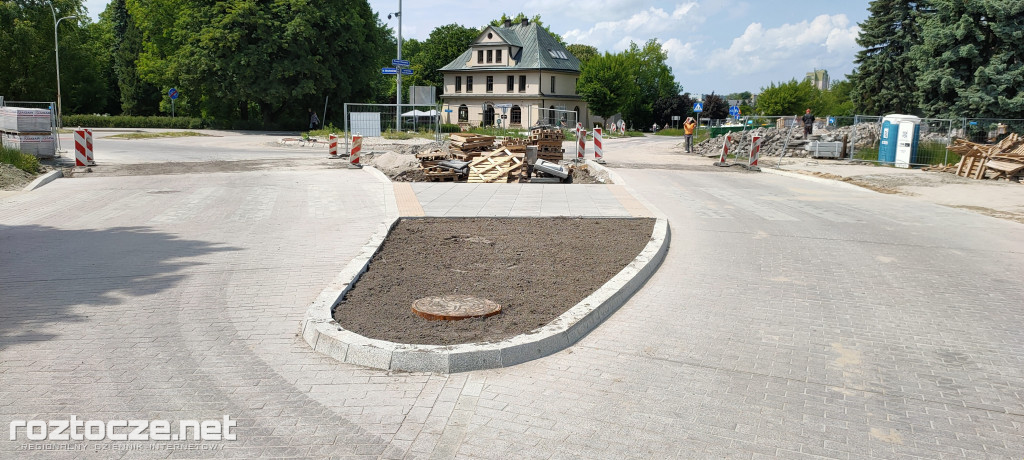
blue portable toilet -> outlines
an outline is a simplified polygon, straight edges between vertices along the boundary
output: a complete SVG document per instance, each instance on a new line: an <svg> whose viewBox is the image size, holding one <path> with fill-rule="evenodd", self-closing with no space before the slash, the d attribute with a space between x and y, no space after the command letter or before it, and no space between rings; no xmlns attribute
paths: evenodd
<svg viewBox="0 0 1024 460"><path fill-rule="evenodd" d="M912 156L911 163L915 159L919 134L920 124L921 118L911 115L891 114L883 117L881 131L878 158L878 162L889 163L895 163L898 144L899 132L899 127L901 122L910 122L914 124L914 132L912 136Z"/></svg>

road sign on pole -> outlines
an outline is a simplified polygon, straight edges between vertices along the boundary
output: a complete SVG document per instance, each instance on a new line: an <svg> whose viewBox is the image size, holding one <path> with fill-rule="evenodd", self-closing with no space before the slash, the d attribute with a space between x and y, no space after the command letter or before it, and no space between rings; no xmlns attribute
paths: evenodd
<svg viewBox="0 0 1024 460"><path fill-rule="evenodd" d="M414 70L412 69L400 69L401 74L404 75L412 75L414 74Z"/></svg>
<svg viewBox="0 0 1024 460"><path fill-rule="evenodd" d="M386 67L382 68L382 74L387 75L397 75L398 73L398 69L389 67Z"/></svg>
<svg viewBox="0 0 1024 460"><path fill-rule="evenodd" d="M699 113L703 111L703 104L698 102L693 104L693 112Z"/></svg>
<svg viewBox="0 0 1024 460"><path fill-rule="evenodd" d="M406 60L396 59L391 60L392 64L392 65L399 66L408 66L410 65L410 61Z"/></svg>
<svg viewBox="0 0 1024 460"><path fill-rule="evenodd" d="M740 110L739 107L735 106L731 106L729 110L729 114L734 116L738 116L740 114Z"/></svg>
<svg viewBox="0 0 1024 460"><path fill-rule="evenodd" d="M174 88L170 88L168 92L168 94L172 102L172 118L176 117L175 116L175 101L178 97L179 96L179 92Z"/></svg>

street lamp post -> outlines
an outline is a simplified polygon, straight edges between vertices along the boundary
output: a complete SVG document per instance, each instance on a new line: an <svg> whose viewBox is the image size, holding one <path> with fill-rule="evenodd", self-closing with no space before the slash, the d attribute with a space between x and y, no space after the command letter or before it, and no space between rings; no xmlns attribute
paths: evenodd
<svg viewBox="0 0 1024 460"><path fill-rule="evenodd" d="M400 67L397 72L396 101L396 132L402 130L401 121L401 106L402 92L401 87L402 75ZM402 6L402 1L399 0L399 11L393 15L397 17L398 21L397 59L402 60L402 20L401 16ZM391 19L392 15L393 14L389 14L387 19Z"/></svg>
<svg viewBox="0 0 1024 460"><path fill-rule="evenodd" d="M58 28L60 21L67 19L76 19L79 17L74 15L63 17L59 19L57 17L52 2L49 3L54 21L55 52L56 66L57 92L57 110L56 123L58 128L62 127L62 122L61 118L62 114L60 76L59 57Z"/></svg>

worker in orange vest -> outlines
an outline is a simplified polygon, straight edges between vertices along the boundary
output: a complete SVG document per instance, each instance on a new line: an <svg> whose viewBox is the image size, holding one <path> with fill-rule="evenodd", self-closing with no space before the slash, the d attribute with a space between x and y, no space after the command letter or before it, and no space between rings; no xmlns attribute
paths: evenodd
<svg viewBox="0 0 1024 460"><path fill-rule="evenodd" d="M683 125L684 134L685 146L686 153L692 153L692 142L693 136L696 126L696 122L692 117L688 117L685 121Z"/></svg>

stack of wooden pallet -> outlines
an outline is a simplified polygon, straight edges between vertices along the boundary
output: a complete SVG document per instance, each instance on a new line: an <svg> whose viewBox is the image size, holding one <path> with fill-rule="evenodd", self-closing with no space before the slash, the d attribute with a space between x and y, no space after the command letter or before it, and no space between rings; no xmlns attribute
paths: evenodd
<svg viewBox="0 0 1024 460"><path fill-rule="evenodd" d="M449 159L449 154L439 149L434 149L432 150L422 152L415 155L420 162L421 167L424 168L435 166L438 162Z"/></svg>
<svg viewBox="0 0 1024 460"><path fill-rule="evenodd" d="M559 162L563 159L564 150L562 146L565 136L561 129L555 128L536 128L531 131L530 144L538 146L538 158L548 161Z"/></svg>
<svg viewBox="0 0 1024 460"><path fill-rule="evenodd" d="M493 148L495 137L491 136L464 133L454 134L450 134L451 144L451 151L452 157L465 161L467 161L480 155L480 152Z"/></svg>
<svg viewBox="0 0 1024 460"><path fill-rule="evenodd" d="M979 144L960 139L956 139L948 149L952 152L960 154L962 158L954 172L958 176L976 179L984 179L988 178L997 179L1018 180L1024 169L1024 139L1016 133L1012 133L996 144ZM993 173L991 177L987 175Z"/></svg>
<svg viewBox="0 0 1024 460"><path fill-rule="evenodd" d="M512 152L517 152L521 153L526 151L526 146L532 142L528 139L522 138L506 138L501 142L501 146L507 149Z"/></svg>
<svg viewBox="0 0 1024 460"><path fill-rule="evenodd" d="M518 180L525 163L522 155L518 155L505 148L500 148L470 161L467 183L505 183Z"/></svg>

